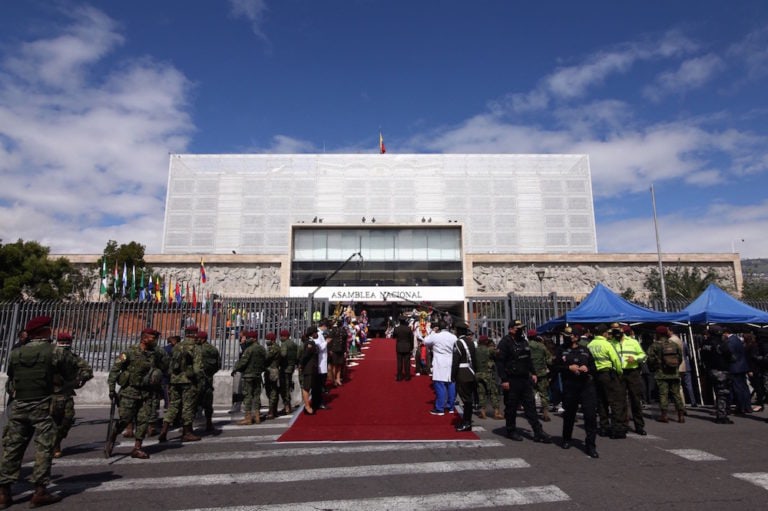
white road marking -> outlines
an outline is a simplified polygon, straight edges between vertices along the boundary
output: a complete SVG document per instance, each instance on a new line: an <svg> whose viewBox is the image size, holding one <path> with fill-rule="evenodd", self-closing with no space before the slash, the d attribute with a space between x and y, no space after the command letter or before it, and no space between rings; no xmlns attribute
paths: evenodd
<svg viewBox="0 0 768 511"><path fill-rule="evenodd" d="M292 446L288 449L279 447L285 444L274 444L277 448L253 450L249 451L186 453L181 454L175 451L171 454L152 454L149 461L130 458L128 452L116 453L110 458L60 458L54 460L54 467L64 467L125 464L170 463L204 462L211 461L255 459L282 457L301 457L337 454L378 453L405 450L411 451L416 450L461 448L497 448L505 445L499 440L483 440L470 443L461 441L407 442L383 443L372 445L349 445L299 448ZM33 466L31 462L24 466Z"/></svg>
<svg viewBox="0 0 768 511"><path fill-rule="evenodd" d="M768 473L762 472L755 473L737 473L731 474L735 477L743 480L753 484L762 488L768 490Z"/></svg>
<svg viewBox="0 0 768 511"><path fill-rule="evenodd" d="M371 478L385 476L436 473L449 473L465 471L493 471L526 468L531 466L519 457L510 459L437 462L374 465L296 470L287 470L226 474L207 474L196 476L192 475L167 477L133 478L119 479L97 483L91 482L57 484L50 487L51 491L78 492L132 491L140 489L158 489L163 491L173 488L216 486L238 484L279 483L309 481L316 481L341 478Z"/></svg>
<svg viewBox="0 0 768 511"><path fill-rule="evenodd" d="M691 461L723 461L726 459L701 450L693 449L672 449L666 451L678 456Z"/></svg>
<svg viewBox="0 0 768 511"><path fill-rule="evenodd" d="M409 496L397 496L350 500L323 501L257 506L244 506L220 508L209 508L186 511L315 511L325 509L332 509L336 511L358 511L362 509L369 511L384 511L410 509L417 509L421 511L454 510L500 507L569 501L570 497L555 485L546 486L496 489L471 492L462 492Z"/></svg>

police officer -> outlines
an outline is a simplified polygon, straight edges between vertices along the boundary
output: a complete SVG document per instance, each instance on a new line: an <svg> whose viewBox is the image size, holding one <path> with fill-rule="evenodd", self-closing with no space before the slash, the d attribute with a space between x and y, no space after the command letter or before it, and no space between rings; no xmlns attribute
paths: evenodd
<svg viewBox="0 0 768 511"><path fill-rule="evenodd" d="M268 411L266 419L275 419L277 416L277 408L279 397L279 383L281 351L279 346L276 342L276 335L272 332L268 332L265 337L266 339L266 358L265 362L266 370L264 373L264 379L265 391L268 402Z"/></svg>
<svg viewBox="0 0 768 511"><path fill-rule="evenodd" d="M280 348L281 352L280 369L280 379L279 386L285 414L292 414L292 398L293 376L298 360L298 346L291 338L289 330L280 330Z"/></svg>
<svg viewBox="0 0 768 511"><path fill-rule="evenodd" d="M56 435L55 424L50 414L54 375L68 382L76 377L77 367L72 358L67 356L61 351L57 352L51 344L51 318L46 316L32 318L26 325L27 340L23 345L11 351L8 364L8 391L12 400L8 405L8 421L3 436L3 451L0 463L0 508L8 508L12 503L10 486L19 479L24 452L35 435L35 451L34 464L29 481L36 487L30 502L30 508L59 502L62 497L47 492L46 488L50 481L50 474Z"/></svg>
<svg viewBox="0 0 768 511"><path fill-rule="evenodd" d="M643 383L641 366L647 357L640 344L632 335L633 333L628 324L621 327L617 322L611 325L611 341L618 353L622 363L624 393L628 396L630 408L636 433L642 436L646 435L642 406Z"/></svg>
<svg viewBox="0 0 768 511"><path fill-rule="evenodd" d="M258 342L258 334L254 331L248 331L244 334L246 346L232 372L233 377L238 372L242 374L245 416L237 425L246 425L257 424L261 423L260 402L262 387L262 376L266 366L266 350Z"/></svg>
<svg viewBox="0 0 768 511"><path fill-rule="evenodd" d="M477 368L476 361L476 351L474 343L469 335L460 337L454 345L452 364L452 379L456 384L457 392L461 399L463 406L463 417L461 423L454 428L458 432L471 431L472 427L472 416L474 409L474 399L476 392L476 380L475 376Z"/></svg>
<svg viewBox="0 0 768 511"><path fill-rule="evenodd" d="M499 341L496 358L498 375L501 381L501 385L504 395L507 436L511 439L517 441L524 440L516 428L516 417L518 405L522 403L525 416L534 431L534 442L552 443L550 436L544 432L536 413L533 386L537 380L532 361L530 348L522 332L522 324L518 319L508 324L508 333Z"/></svg>
<svg viewBox="0 0 768 511"><path fill-rule="evenodd" d="M167 434L170 426L176 419L180 413L183 433L181 438L182 442L198 441L202 438L194 434L193 425L198 403L198 392L200 380L204 378L204 372L201 347L197 343L198 328L190 325L185 330L185 336L183 340L175 345L172 351L170 367L170 404L163 417L163 425L158 441L162 443L167 441Z"/></svg>
<svg viewBox="0 0 768 511"><path fill-rule="evenodd" d="M214 379L215 375L221 367L221 357L218 349L209 342L207 332L203 331L198 331L197 340L201 350L204 377L200 380L199 387L199 407L202 408L206 419L206 424L205 431L209 433L214 431L212 419L213 415Z"/></svg>
<svg viewBox="0 0 768 511"><path fill-rule="evenodd" d="M715 393L715 417L714 422L720 424L734 424L728 416L728 402L731 390L730 374L728 370L732 360L732 354L723 333L723 329L718 325L710 325L700 349L701 359Z"/></svg>
<svg viewBox="0 0 768 511"><path fill-rule="evenodd" d="M78 368L74 379L67 381L54 377L54 393L51 414L57 426L57 437L53 457L57 458L62 456L61 441L66 437L74 422L75 413L74 404L75 389L80 388L88 381L93 378L93 371L91 367L82 357L71 351L72 337L69 332L59 332L56 337L57 343L56 350L69 352L68 356L72 356Z"/></svg>
<svg viewBox="0 0 768 511"><path fill-rule="evenodd" d="M598 410L600 422L599 433L615 439L626 438L627 425L626 398L622 381L623 370L621 361L615 349L605 336L609 329L606 325L600 324L594 330L596 334L587 346L594 358L597 371L596 384L598 395Z"/></svg>
<svg viewBox="0 0 768 511"><path fill-rule="evenodd" d="M563 387L563 403L564 407L562 436L563 440L562 448L567 449L571 448L572 435L578 408L581 406L583 414L586 434L585 445L587 455L593 458L599 457L596 447L597 425L597 395L594 380L597 370L594 359L589 349L579 344L579 334L569 331L567 345L561 348L554 361L555 367L562 377Z"/></svg>
<svg viewBox="0 0 768 511"><path fill-rule="evenodd" d="M157 386L161 384L163 372L162 358L155 348L159 332L151 328L146 328L141 332L140 343L130 347L117 357L108 375L109 399L119 399L119 416L105 447L105 454L110 457L118 434L130 421L135 423L134 433L135 437L134 447L131 453L131 458L148 459L150 455L142 450L142 444L147 432L153 412L154 401L153 396ZM116 391L116 384L120 385L119 395Z"/></svg>

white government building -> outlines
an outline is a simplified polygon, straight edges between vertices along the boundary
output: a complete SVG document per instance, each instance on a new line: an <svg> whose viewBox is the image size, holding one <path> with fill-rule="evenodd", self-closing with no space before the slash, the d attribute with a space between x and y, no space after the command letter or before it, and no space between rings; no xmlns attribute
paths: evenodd
<svg viewBox="0 0 768 511"><path fill-rule="evenodd" d="M213 292L230 295L307 297L313 290L318 298L375 305L398 300L428 302L461 314L467 296L551 293L580 297L586 294L600 281L620 293L630 287L642 297L644 280L652 268L658 268L657 254L598 254L589 157L583 154L232 154L215 155L172 154L170 160L162 251L144 258L155 268L164 268L177 278L193 278L203 257ZM740 291L741 269L737 254L663 254L664 263L715 270Z"/></svg>

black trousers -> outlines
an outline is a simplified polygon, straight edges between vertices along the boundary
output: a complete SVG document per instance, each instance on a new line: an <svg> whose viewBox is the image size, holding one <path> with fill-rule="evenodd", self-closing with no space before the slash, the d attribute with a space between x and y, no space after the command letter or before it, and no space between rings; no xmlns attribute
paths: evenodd
<svg viewBox="0 0 768 511"><path fill-rule="evenodd" d="M524 415L531 426L535 434L541 433L543 429L537 415L533 390L533 385L530 376L523 376L519 377L511 377L509 381L509 390L504 392L505 414L506 428L508 432L514 432L516 428L517 407L522 403Z"/></svg>
<svg viewBox="0 0 768 511"><path fill-rule="evenodd" d="M410 379L410 369L411 351L407 352L397 352L396 355L397 369L396 376L397 380Z"/></svg>
<svg viewBox="0 0 768 511"><path fill-rule="evenodd" d="M597 421L597 393L595 385L590 379L586 381L564 381L563 387L563 406L565 410L563 417L563 425L562 434L563 440L571 440L578 409L580 404L583 412L586 435L585 443L587 447L596 447Z"/></svg>
<svg viewBox="0 0 768 511"><path fill-rule="evenodd" d="M463 406L463 423L471 424L474 407L474 401L477 389L477 382L473 380L471 381L457 381L456 384L457 393L461 399Z"/></svg>
<svg viewBox="0 0 768 511"><path fill-rule="evenodd" d="M628 396L630 409L635 427L635 429L644 429L645 425L642 406L643 381L640 369L624 370L623 377L623 382L626 394Z"/></svg>
<svg viewBox="0 0 768 511"><path fill-rule="evenodd" d="M600 423L600 427L614 434L624 434L627 430L627 399L623 383L618 375L613 371L602 371L597 373L596 384L598 395L598 411Z"/></svg>

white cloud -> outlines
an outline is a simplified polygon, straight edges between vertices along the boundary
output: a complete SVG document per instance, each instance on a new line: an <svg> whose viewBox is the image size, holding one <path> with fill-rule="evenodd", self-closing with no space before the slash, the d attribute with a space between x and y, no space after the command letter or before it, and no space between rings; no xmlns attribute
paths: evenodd
<svg viewBox="0 0 768 511"><path fill-rule="evenodd" d="M250 22L253 33L261 39L268 43L268 39L263 29L264 18L265 14L268 10L266 0L229 0L231 13L236 18L244 18Z"/></svg>
<svg viewBox="0 0 768 511"><path fill-rule="evenodd" d="M708 54L703 56L689 59L681 63L677 70L661 73L656 79L654 84L645 88L644 95L653 101L657 101L669 94L678 94L702 87L721 71L725 68L725 64L719 56L712 54Z"/></svg>
<svg viewBox="0 0 768 511"><path fill-rule="evenodd" d="M15 58L5 58L0 73L0 169L4 175L0 193L0 237L7 240L19 238L37 240L51 247L54 252L94 252L104 247L110 238L126 242L135 240L147 245L148 251L160 251L167 172L157 171L168 167L168 152L183 152L192 129L185 100L191 87L188 81L177 69L146 59L122 62L112 71L96 76L92 68L123 39L112 19L93 9L80 9L72 13L72 23L47 38L24 43L18 48L6 49L9 55L19 52L26 58L22 66ZM64 73L75 78L55 83L50 73ZM67 48L48 53L40 49L54 47L65 39Z"/></svg>
<svg viewBox="0 0 768 511"><path fill-rule="evenodd" d="M737 251L745 258L764 257L768 250L768 238L764 237L765 226L768 221L768 201L757 205L745 206L729 203L720 203L699 215L692 216L676 214L666 215L661 214L665 204L659 204L660 213L658 219L661 249L665 253L686 253L691 251L713 253ZM616 221L602 222L598 224L599 251L611 253L651 253L656 252L655 234L652 214L649 212L647 217Z"/></svg>

